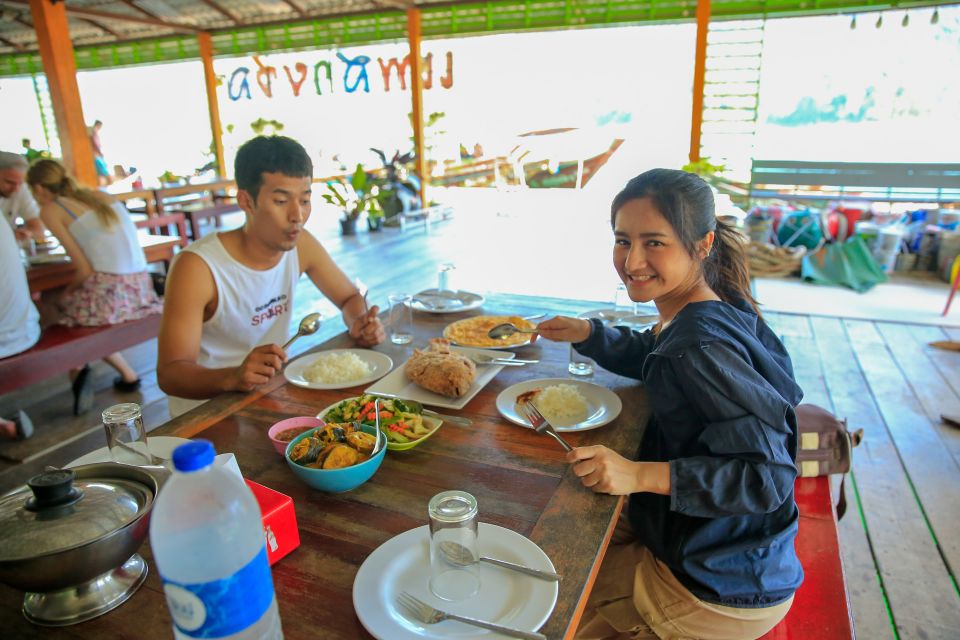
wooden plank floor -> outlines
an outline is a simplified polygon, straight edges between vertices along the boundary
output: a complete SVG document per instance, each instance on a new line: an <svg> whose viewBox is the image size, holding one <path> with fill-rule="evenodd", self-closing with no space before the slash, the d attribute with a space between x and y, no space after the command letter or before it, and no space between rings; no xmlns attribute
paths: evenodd
<svg viewBox="0 0 960 640"><path fill-rule="evenodd" d="M857 631L859 638L947 639L960 637L960 595L956 580L960 555L960 431L939 423L940 412L960 413L960 354L932 349L926 343L940 339L960 339L960 329L767 312L767 319L782 337L791 354L806 399L848 418L851 428L864 428L865 440L855 452L853 473L847 478L848 511L840 526L842 551ZM344 271L369 286L371 303L382 303L390 291L414 292L434 285L439 262L456 262L455 285L483 292L481 281L490 289L519 293L539 291L548 296L568 288L570 297L607 302L616 279L609 265L609 225L604 235L595 232L594 226L606 224L600 215L559 225L549 223L550 210L532 213L532 219L479 211L458 211L456 219L435 225L429 235L420 227L345 238L338 235L333 217L317 215L310 225ZM104 445L98 412L117 401L137 401L143 404L148 427L157 427L168 418L164 394L155 386L155 340L125 352L145 381L138 394L117 394L111 387L113 372L100 362L95 367L96 409L78 419L69 414L72 400L65 376L0 398L0 412L21 406L33 416L39 433L26 443L0 443L0 492L16 486L38 470L39 460L61 464L83 452ZM296 291L295 318L318 309L327 318L318 334L301 340L294 346L294 356L344 329L336 311L304 278Z"/></svg>

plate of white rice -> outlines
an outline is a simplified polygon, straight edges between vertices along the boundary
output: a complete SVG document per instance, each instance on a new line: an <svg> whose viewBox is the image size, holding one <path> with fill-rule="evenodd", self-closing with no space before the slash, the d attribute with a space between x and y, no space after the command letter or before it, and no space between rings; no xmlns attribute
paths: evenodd
<svg viewBox="0 0 960 640"><path fill-rule="evenodd" d="M289 382L298 386L314 389L341 389L366 384L381 378L393 368L393 361L389 356L372 350L364 349L336 349L306 354L289 363L284 370L284 375Z"/></svg>
<svg viewBox="0 0 960 640"><path fill-rule="evenodd" d="M511 422L529 428L531 424L518 413L516 406L518 396L535 390L539 390L533 400L534 405L555 428L559 432L581 431L597 428L607 424L616 418L622 410L622 403L619 397L609 389L585 381L559 378L529 380L515 384L503 390L496 399L496 406L501 415Z"/></svg>

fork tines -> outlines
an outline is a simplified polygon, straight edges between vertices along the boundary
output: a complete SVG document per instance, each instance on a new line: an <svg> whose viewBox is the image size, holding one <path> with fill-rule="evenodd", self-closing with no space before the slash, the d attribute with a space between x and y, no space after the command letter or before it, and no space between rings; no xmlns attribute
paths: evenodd
<svg viewBox="0 0 960 640"><path fill-rule="evenodd" d="M419 621L426 624L431 624L437 622L436 617L436 610L428 604L405 592L399 592L396 599L397 603Z"/></svg>
<svg viewBox="0 0 960 640"><path fill-rule="evenodd" d="M572 451L573 447L556 432L553 427L538 410L532 402L527 400L518 403L518 409L530 423L533 428L539 433L544 433L553 437L567 452Z"/></svg>

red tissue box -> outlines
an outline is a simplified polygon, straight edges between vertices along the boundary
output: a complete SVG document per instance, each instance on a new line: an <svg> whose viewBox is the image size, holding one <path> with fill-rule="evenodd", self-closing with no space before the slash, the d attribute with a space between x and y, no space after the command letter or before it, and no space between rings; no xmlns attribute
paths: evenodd
<svg viewBox="0 0 960 640"><path fill-rule="evenodd" d="M245 481L253 493L260 507L263 524L269 563L272 565L298 547L300 542L292 498L286 495L247 479Z"/></svg>

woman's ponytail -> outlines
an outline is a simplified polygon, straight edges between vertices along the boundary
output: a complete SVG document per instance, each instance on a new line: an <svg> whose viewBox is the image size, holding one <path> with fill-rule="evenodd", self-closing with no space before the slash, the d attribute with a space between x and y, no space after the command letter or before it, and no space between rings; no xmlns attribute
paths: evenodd
<svg viewBox="0 0 960 640"><path fill-rule="evenodd" d="M749 272L743 236L732 226L718 219L716 223L714 243L711 252L703 262L702 266L705 280L710 288L725 302L732 303L741 300L746 302L760 315L758 305L751 292Z"/></svg>

